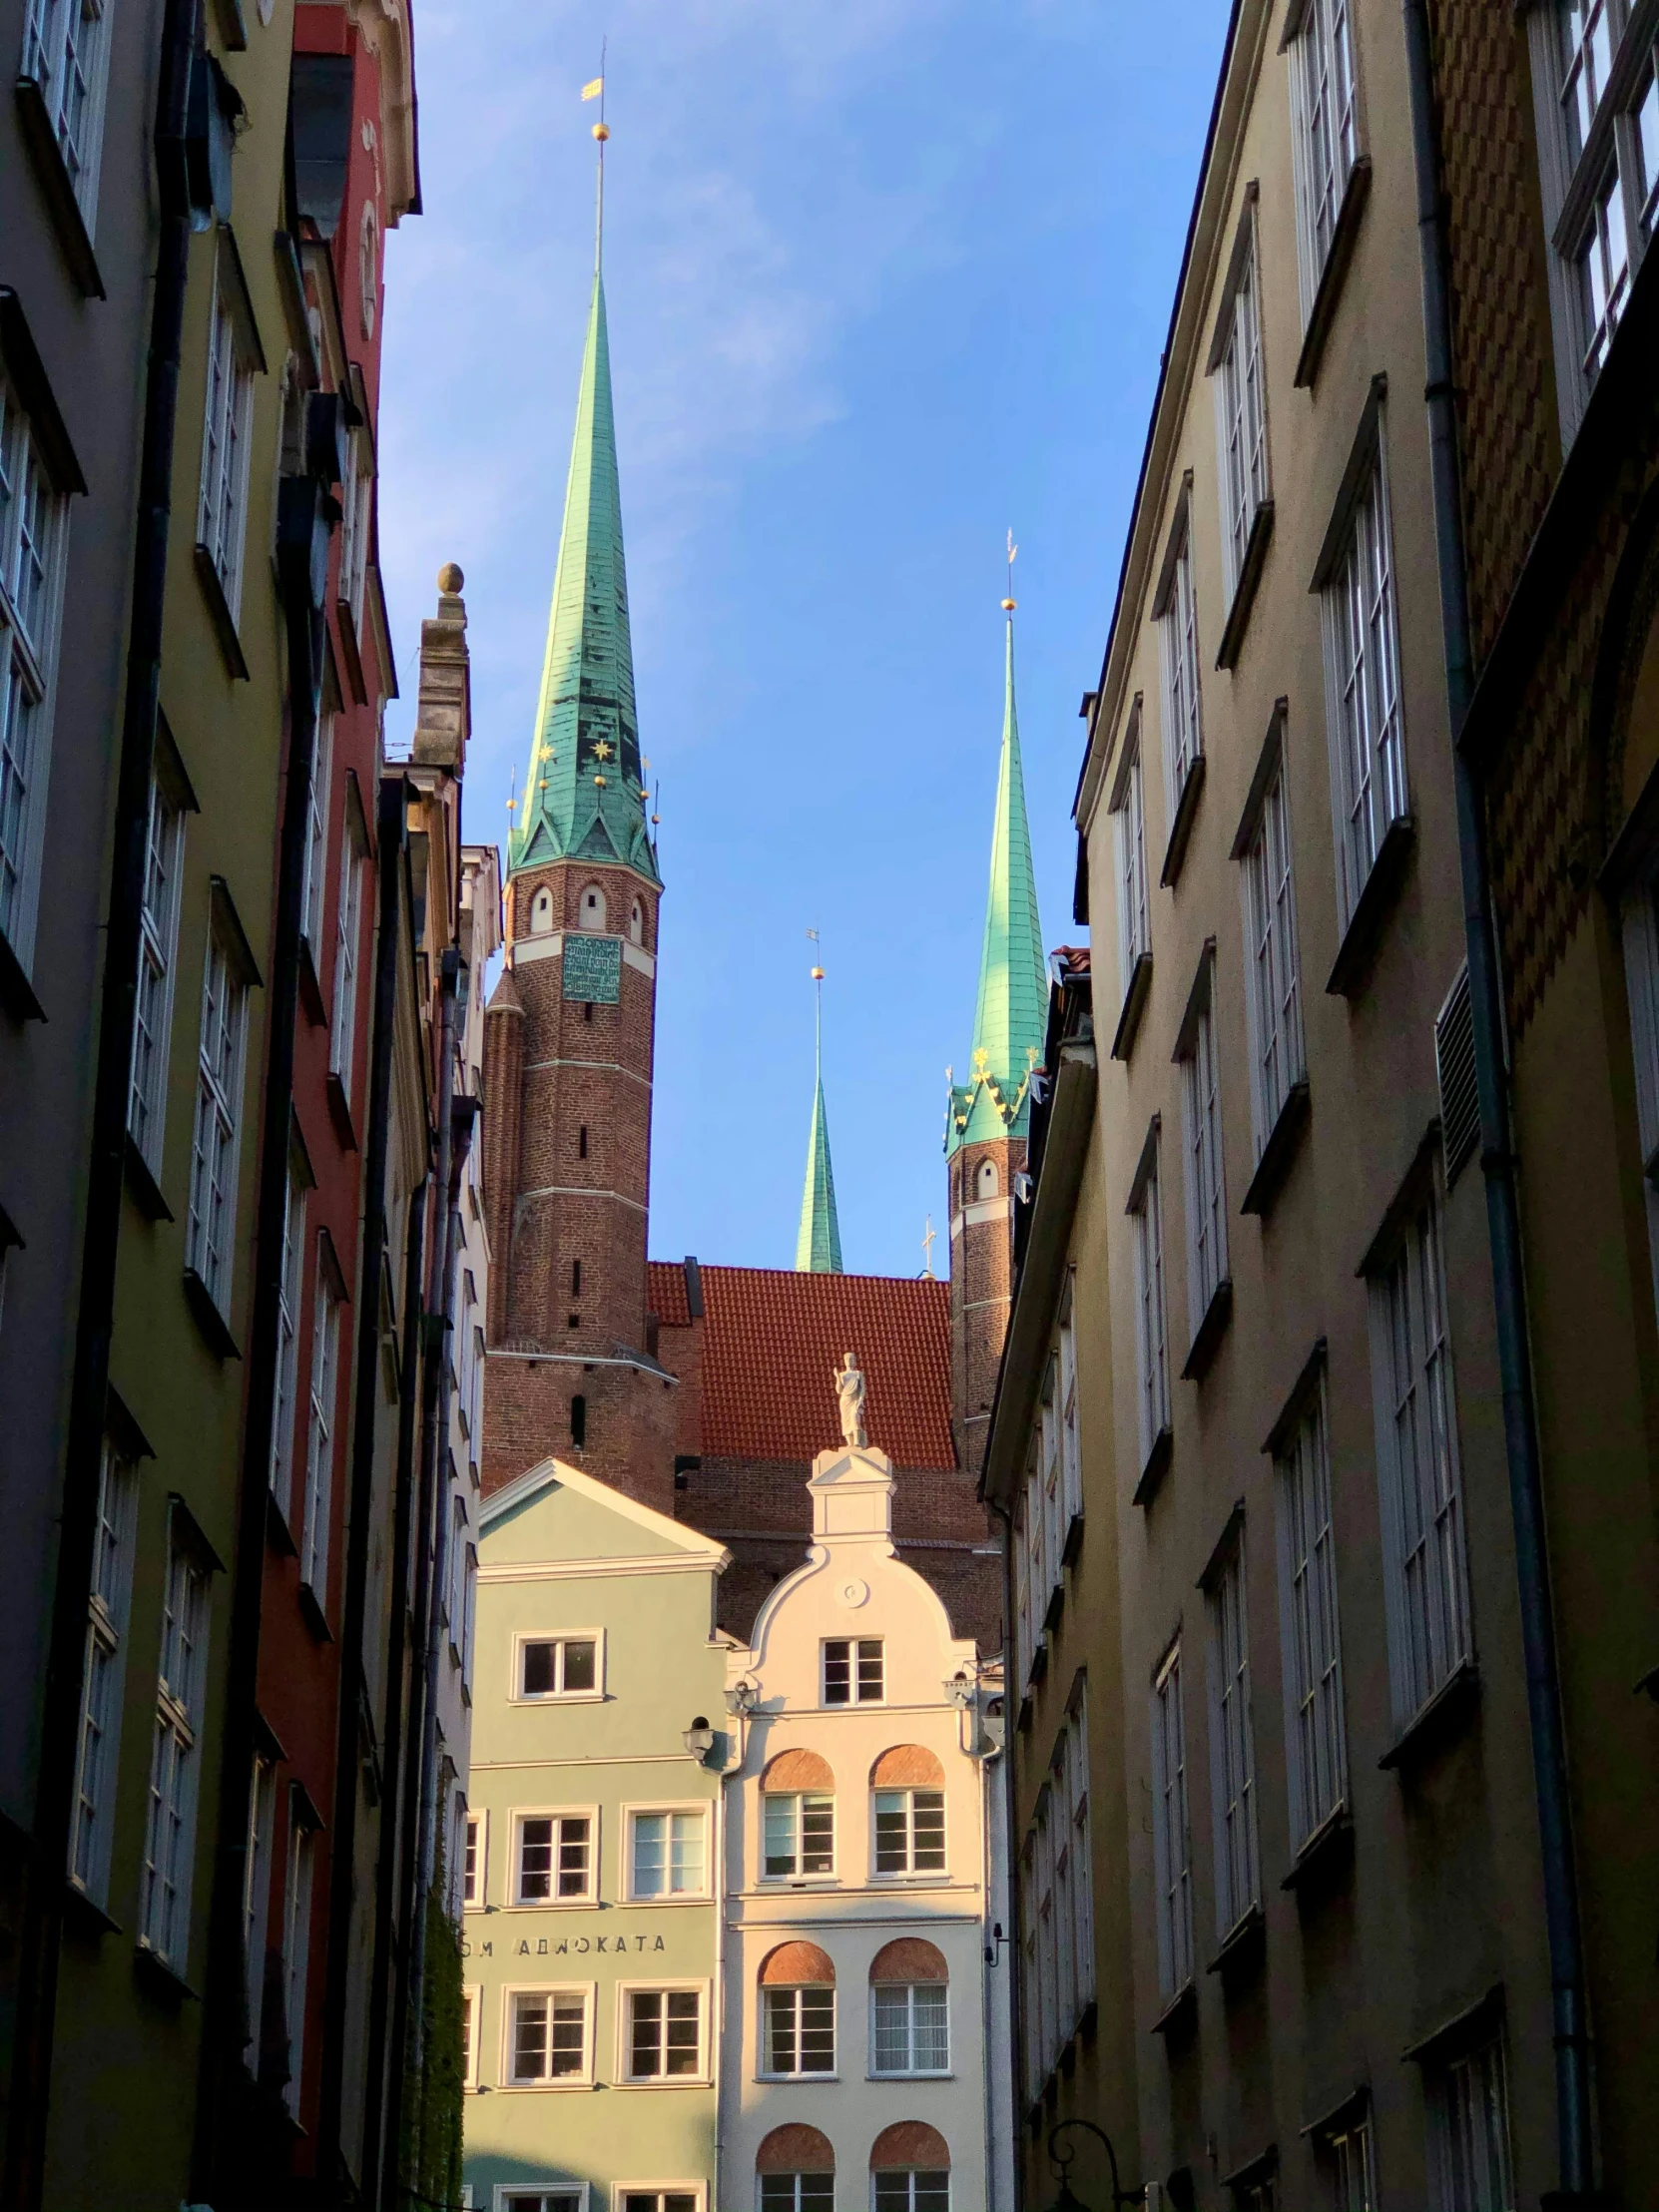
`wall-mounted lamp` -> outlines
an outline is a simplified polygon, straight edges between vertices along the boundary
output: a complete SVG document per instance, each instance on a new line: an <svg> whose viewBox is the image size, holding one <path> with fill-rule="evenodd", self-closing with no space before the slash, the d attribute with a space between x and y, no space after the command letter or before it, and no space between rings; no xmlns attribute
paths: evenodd
<svg viewBox="0 0 1659 2212"><path fill-rule="evenodd" d="M1146 2196L1145 2188L1129 2191L1121 2188L1115 2151L1108 2136L1094 2123L1085 2119L1069 2119L1059 2123L1049 2132L1048 2147L1051 2169L1060 2180L1060 2193L1050 2212L1088 2212L1088 2208L1070 2191L1069 2169L1076 2154L1058 2149L1059 2138L1070 2130L1080 2128L1095 2136L1105 2148L1110 2165L1113 2212L1121 2212L1121 2207L1145 2204Z"/></svg>
<svg viewBox="0 0 1659 2212"><path fill-rule="evenodd" d="M944 1696L960 1710L967 1710L973 1705L976 1685L964 1670L959 1669L954 1676L943 1683Z"/></svg>
<svg viewBox="0 0 1659 2212"><path fill-rule="evenodd" d="M706 1717L701 1715L696 1717L690 1727L683 1731L683 1739L687 1752L700 1761L704 1760L713 1749L716 1740L715 1733Z"/></svg>
<svg viewBox="0 0 1659 2212"><path fill-rule="evenodd" d="M752 1679L746 1678L726 1691L726 1701L730 1712L736 1716L747 1717L753 1713L759 1701L759 1687Z"/></svg>

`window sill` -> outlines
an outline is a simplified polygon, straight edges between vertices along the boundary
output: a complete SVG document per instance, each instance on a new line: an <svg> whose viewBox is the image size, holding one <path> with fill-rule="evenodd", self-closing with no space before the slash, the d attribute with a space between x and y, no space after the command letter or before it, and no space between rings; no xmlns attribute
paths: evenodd
<svg viewBox="0 0 1659 2212"><path fill-rule="evenodd" d="M1143 1507L1150 1503L1171 1461L1173 1450L1173 1430L1167 1425L1160 1429L1149 1451L1130 1502Z"/></svg>
<svg viewBox="0 0 1659 2212"><path fill-rule="evenodd" d="M1111 1049L1111 1057L1124 1063L1130 1059L1151 986L1153 962L1150 950L1137 955L1125 994Z"/></svg>
<svg viewBox="0 0 1659 2212"><path fill-rule="evenodd" d="M875 2082L924 2080L945 2081L957 2078L951 2070L911 2069L905 2070L871 2071L864 2076L866 2081Z"/></svg>
<svg viewBox="0 0 1659 2212"><path fill-rule="evenodd" d="M624 2089L669 2092L712 2087L712 2077L705 2073L697 2075L678 2075L670 2078L656 2077L620 2077L616 2086ZM787 2076L778 2078L789 2082L812 2081L832 2081L837 2077L827 2075Z"/></svg>
<svg viewBox="0 0 1659 2212"><path fill-rule="evenodd" d="M1326 987L1327 994L1356 999L1369 979L1385 924L1399 893L1414 847L1414 821L1406 815L1389 824L1340 944Z"/></svg>
<svg viewBox="0 0 1659 2212"><path fill-rule="evenodd" d="M1061 1556L1063 1566L1068 1567L1074 1565L1082 1550L1085 1525L1085 1514L1080 1509L1070 1516Z"/></svg>
<svg viewBox="0 0 1659 2212"><path fill-rule="evenodd" d="M17 1023L46 1020L45 1011L35 992L30 978L5 934L0 930L0 1003Z"/></svg>
<svg viewBox="0 0 1659 2212"><path fill-rule="evenodd" d="M1031 1727L1034 1715L1033 1701L1028 1691L1022 1698L1016 1718L1016 1730L1022 1734L1028 1734Z"/></svg>
<svg viewBox="0 0 1659 2212"><path fill-rule="evenodd" d="M873 1872L869 1878L869 1887L923 1887L947 1885L950 1878L946 1869L916 1872L894 1873Z"/></svg>
<svg viewBox="0 0 1659 2212"><path fill-rule="evenodd" d="M1281 1889L1288 1892L1316 1892L1335 1883L1352 1862L1354 1843L1352 1818L1345 1800L1312 1834L1298 1852L1294 1864L1281 1882Z"/></svg>
<svg viewBox="0 0 1659 2212"><path fill-rule="evenodd" d="M149 1994L175 2007L186 2001L200 2002L199 1992L186 1981L180 1973L145 1942L141 1941L134 1947L134 1977Z"/></svg>
<svg viewBox="0 0 1659 2212"><path fill-rule="evenodd" d="M1197 1996L1196 1985L1190 1977L1168 2002L1152 2023L1151 2032L1169 2038L1181 2037L1197 2025Z"/></svg>
<svg viewBox="0 0 1659 2212"><path fill-rule="evenodd" d="M1043 1628L1045 1636L1053 1632L1057 1627L1064 1611L1065 1601L1065 1586L1063 1580L1056 1583L1052 1589L1044 1615Z"/></svg>
<svg viewBox="0 0 1659 2212"><path fill-rule="evenodd" d="M590 2092L601 2085L589 2077L526 2082L509 2082L491 2085L480 2085L481 2090L492 2089L497 2093L522 2094L547 2093Z"/></svg>
<svg viewBox="0 0 1659 2212"><path fill-rule="evenodd" d="M1266 1945L1266 1924L1261 1905L1253 1904L1226 1935L1206 1970L1221 1977L1225 1989L1230 1989L1261 1966L1265 1959Z"/></svg>
<svg viewBox="0 0 1659 2212"><path fill-rule="evenodd" d="M268 1541L278 1554L287 1557L297 1556L297 1547L290 1529L286 1511L278 1502L275 1493L268 1485L266 1522Z"/></svg>
<svg viewBox="0 0 1659 2212"><path fill-rule="evenodd" d="M204 1281L194 1269L186 1268L183 1279L186 1301L209 1348L220 1360L241 1360L240 1349L225 1318Z"/></svg>
<svg viewBox="0 0 1659 2212"><path fill-rule="evenodd" d="M330 1069L326 1084L326 1093L329 1110L343 1149L354 1153L359 1149L346 1090L337 1073Z"/></svg>
<svg viewBox="0 0 1659 2212"><path fill-rule="evenodd" d="M831 1890L838 1887L838 1877L831 1875L762 1875L758 1881L758 1888L763 1891Z"/></svg>
<svg viewBox="0 0 1659 2212"><path fill-rule="evenodd" d="M843 2077L837 2072L775 2072L757 2071L752 2078L758 2082L773 2084L838 2084ZM656 2086L655 2080L643 2082L628 2081L627 2086ZM865 2078L887 2078L873 2075Z"/></svg>
<svg viewBox="0 0 1659 2212"><path fill-rule="evenodd" d="M149 1163L130 1132L125 1141L125 1179L128 1192L139 1211L151 1222L171 1222L176 1218L167 1203Z"/></svg>
<svg viewBox="0 0 1659 2212"><path fill-rule="evenodd" d="M352 699L359 706L367 705L367 692L355 619L348 601L342 598L335 602L336 630L341 650L340 654Z"/></svg>
<svg viewBox="0 0 1659 2212"><path fill-rule="evenodd" d="M1317 379L1325 347L1328 341L1372 182L1372 162L1366 155L1356 157L1344 194L1324 268L1316 291L1294 377L1296 388L1311 388Z"/></svg>
<svg viewBox="0 0 1659 2212"><path fill-rule="evenodd" d="M1217 671L1233 671L1239 659L1251 610L1264 567L1275 520L1275 502L1270 498L1259 502L1252 519L1243 560L1216 659Z"/></svg>
<svg viewBox="0 0 1659 2212"><path fill-rule="evenodd" d="M196 568L228 672L237 681L249 681L250 672L242 647L236 621L217 568L208 547L199 542L196 547Z"/></svg>
<svg viewBox="0 0 1659 2212"><path fill-rule="evenodd" d="M91 239L38 82L22 76L16 80L15 94L21 134L25 141L71 275L85 296L102 299L107 296Z"/></svg>
<svg viewBox="0 0 1659 2212"><path fill-rule="evenodd" d="M327 1027L328 1014L308 937L302 934L300 941L300 954L298 972L299 994L312 1027Z"/></svg>
<svg viewBox="0 0 1659 2212"><path fill-rule="evenodd" d="M75 1880L65 1880L65 1923L79 1933L96 1939L108 1935L122 1935L123 1927Z"/></svg>
<svg viewBox="0 0 1659 2212"><path fill-rule="evenodd" d="M322 1604L309 1582L301 1580L298 1589L298 1603L300 1612L312 1636L320 1643L331 1643L334 1639L328 1626Z"/></svg>
<svg viewBox="0 0 1659 2212"><path fill-rule="evenodd" d="M1039 1686L1046 1677L1049 1656L1045 1633L1038 1638L1034 1647L1027 1675L1027 1687L1032 1688Z"/></svg>
<svg viewBox="0 0 1659 2212"><path fill-rule="evenodd" d="M240 0L214 0L214 11L221 38L225 46L232 51L246 51L249 42L246 18Z"/></svg>
<svg viewBox="0 0 1659 2212"><path fill-rule="evenodd" d="M592 1691L565 1692L540 1694L519 1694L509 1698L508 1702L519 1703L534 1707L561 1706L605 1702L606 1692L597 1689Z"/></svg>
<svg viewBox="0 0 1659 2212"><path fill-rule="evenodd" d="M1241 1215L1269 1216L1299 1154L1311 1116L1311 1089L1306 1077L1290 1086L1265 1145L1241 1205Z"/></svg>
<svg viewBox="0 0 1659 2212"><path fill-rule="evenodd" d="M1209 1369L1230 1321L1233 1303L1233 1288L1230 1278L1223 1278L1217 1285L1193 1338L1187 1360L1181 1372L1183 1380L1201 1381Z"/></svg>
<svg viewBox="0 0 1659 2212"><path fill-rule="evenodd" d="M1177 883L1185 858L1206 778L1206 757L1200 752L1191 764L1176 807L1160 877L1161 886L1173 888Z"/></svg>
<svg viewBox="0 0 1659 2212"><path fill-rule="evenodd" d="M1399 1770L1408 1772L1430 1762L1464 1731L1480 1703L1480 1678L1473 1660L1464 1660L1416 1712L1377 1762L1382 1771Z"/></svg>

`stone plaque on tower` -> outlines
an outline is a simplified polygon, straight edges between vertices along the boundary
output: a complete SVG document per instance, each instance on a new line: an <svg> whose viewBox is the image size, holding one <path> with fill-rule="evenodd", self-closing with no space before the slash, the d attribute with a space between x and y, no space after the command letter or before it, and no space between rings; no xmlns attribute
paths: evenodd
<svg viewBox="0 0 1659 2212"><path fill-rule="evenodd" d="M620 1003L622 946L621 938L573 933L566 933L563 946L563 997L566 1002Z"/></svg>

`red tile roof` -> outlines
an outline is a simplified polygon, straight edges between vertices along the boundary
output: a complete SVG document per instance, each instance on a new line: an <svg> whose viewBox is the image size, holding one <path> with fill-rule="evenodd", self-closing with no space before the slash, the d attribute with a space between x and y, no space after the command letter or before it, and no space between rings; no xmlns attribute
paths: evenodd
<svg viewBox="0 0 1659 2212"><path fill-rule="evenodd" d="M838 1441L832 1374L845 1350L854 1352L866 1377L866 1424L870 1437L899 1467L953 1468L955 1460L950 1421L948 1284L943 1281L826 1274L703 1265L700 1271L704 1304L702 1447L706 1456L805 1461ZM685 1271L680 1264L652 1262L649 1271L649 1301L666 1328L690 1327Z"/></svg>

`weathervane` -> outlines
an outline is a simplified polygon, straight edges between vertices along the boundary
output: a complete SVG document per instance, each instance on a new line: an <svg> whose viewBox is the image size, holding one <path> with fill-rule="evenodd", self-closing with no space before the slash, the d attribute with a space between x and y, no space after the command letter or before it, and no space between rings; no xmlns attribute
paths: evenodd
<svg viewBox="0 0 1659 2212"><path fill-rule="evenodd" d="M1011 614L1015 609L1017 603L1012 595L1012 583L1013 565L1019 551L1009 528L1006 537L1007 595L1001 604L1006 613Z"/></svg>
<svg viewBox="0 0 1659 2212"><path fill-rule="evenodd" d="M608 40L602 38L601 73L582 87L581 98L584 103L595 99L599 101L599 119L592 127L592 135L598 146L598 171L596 217L596 273L601 263L603 220L603 173L604 147L611 134L605 121L605 69Z"/></svg>
<svg viewBox="0 0 1659 2212"><path fill-rule="evenodd" d="M936 1240L936 1234L932 1229L930 1213L925 1218L925 1233L921 1241L924 1257L924 1266L922 1272L922 1280L935 1280L931 1262L932 1247Z"/></svg>

